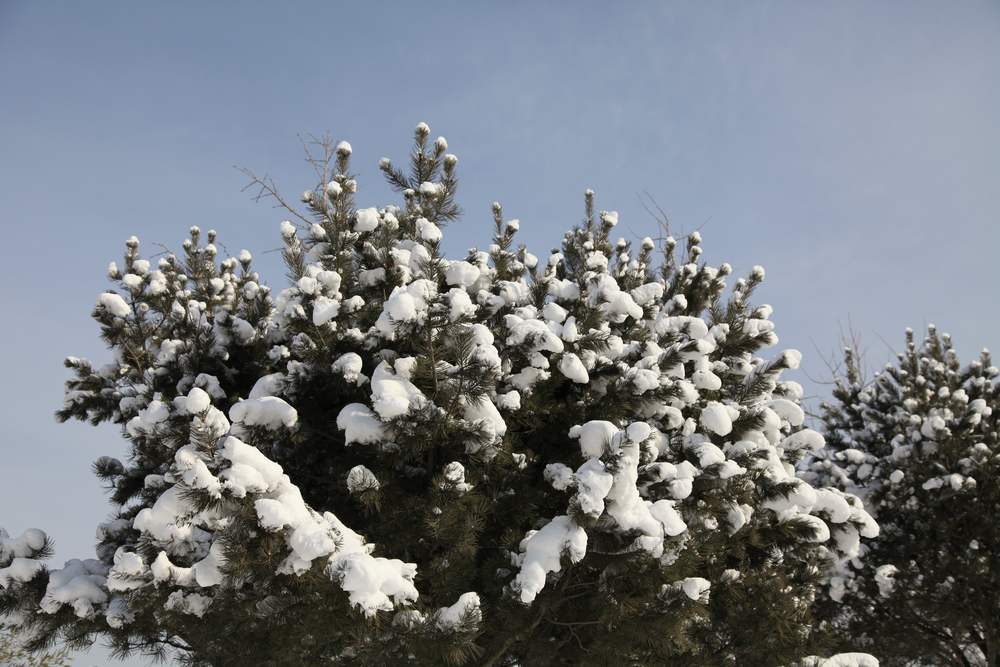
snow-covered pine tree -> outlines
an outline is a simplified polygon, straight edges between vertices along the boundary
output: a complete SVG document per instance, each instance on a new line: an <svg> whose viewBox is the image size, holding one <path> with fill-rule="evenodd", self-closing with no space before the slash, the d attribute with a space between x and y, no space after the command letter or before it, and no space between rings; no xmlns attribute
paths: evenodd
<svg viewBox="0 0 1000 667"><path fill-rule="evenodd" d="M829 450L806 462L804 476L815 484L829 483L862 496L882 527L881 536L867 544L864 559L844 568L835 580L840 606L826 609L846 642L872 644L889 665L938 664L993 667L1000 664L1000 587L997 555L1000 550L1000 529L993 519L1000 511L1000 445L997 428L1000 417L1000 386L988 352L984 349L979 359L962 367L947 334L939 334L932 324L919 346L911 329L906 332L906 350L868 383L863 382L854 350L847 350L845 374L837 382L833 401L822 405Z"/></svg>
<svg viewBox="0 0 1000 667"><path fill-rule="evenodd" d="M830 401L820 401L819 417L823 425L824 447L806 455L801 476L811 483L823 486L835 486L845 490L853 488L850 472L863 462L860 454L852 452L846 454L842 452L854 449L854 436L865 429L865 422L860 395L864 388L863 371L856 342L843 348L843 363L839 366L831 366L834 377Z"/></svg>
<svg viewBox="0 0 1000 667"><path fill-rule="evenodd" d="M800 363L797 351L757 356L777 342L768 306L752 306L749 298L765 277L760 266L726 290L730 267L705 264L699 235L637 243L611 238L619 215L595 209L593 192L586 192L584 219L543 262L514 243L519 224L493 204L493 243L456 261L442 256L442 227L458 218L456 157L420 123L408 170L383 159L380 170L402 195L402 206L356 208L349 144L330 145L317 164L321 183L301 196L307 210L280 225L291 285L274 296L253 269L250 253L219 261L215 233L192 228L181 255L144 260L134 237L127 242L124 263L108 270L115 289L100 295L94 315L115 358L103 368L73 357L62 418L118 423L132 446L126 461L99 459L94 469L110 486L117 517L100 525L97 557L49 571L38 558L44 534L27 532L2 560L0 606L40 648L58 636L74 644L102 637L121 652L175 651L190 664L513 665L786 665L798 662L816 642L809 611L832 559L855 556L858 535L874 536L878 528L855 497L835 489L812 488L794 475L800 453L823 446L821 434L802 427L801 387L780 376ZM871 664L870 658L847 656L830 665Z"/></svg>

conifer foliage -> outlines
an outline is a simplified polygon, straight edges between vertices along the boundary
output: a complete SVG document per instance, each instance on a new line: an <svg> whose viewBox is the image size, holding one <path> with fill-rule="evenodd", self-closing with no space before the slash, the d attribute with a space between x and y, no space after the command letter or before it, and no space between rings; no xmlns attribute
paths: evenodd
<svg viewBox="0 0 1000 667"><path fill-rule="evenodd" d="M6 667L70 667L69 652L65 647L53 652L30 652L21 647L14 633L3 628L0 632L0 663Z"/></svg>
<svg viewBox="0 0 1000 667"><path fill-rule="evenodd" d="M115 359L101 368L73 357L62 418L117 423L132 447L126 461L100 458L94 470L110 487L116 516L100 526L96 557L49 570L43 563L49 539L39 530L5 542L0 557L0 609L39 648L58 638L80 645L101 637L122 653L170 651L192 664L511 665L870 665L867 656L845 656L832 663L804 656L821 640L812 631L811 605L825 590L830 563L857 556L860 537L875 537L879 528L851 493L808 485L794 473L802 454L823 447L822 435L804 427L800 385L781 376L801 361L796 350L761 355L777 343L770 308L749 302L765 275L759 266L727 288L731 267L704 263L700 235L633 242L612 238L618 213L596 210L593 192L586 191L583 221L542 261L515 242L519 224L492 205L492 243L457 260L442 256L443 229L458 219L456 157L420 123L407 169L383 159L380 170L402 197L401 205L358 209L349 144L330 145L318 165L320 184L302 195L304 210L280 226L290 285L274 294L255 271L250 253L220 259L215 232L192 228L180 254L145 260L134 237L126 243L124 264L108 268L114 289L100 295L93 314Z"/></svg>
<svg viewBox="0 0 1000 667"><path fill-rule="evenodd" d="M830 483L862 496L882 527L880 538L867 544L867 554L834 577L837 597L844 601L830 612L849 642L873 645L888 665L939 664L991 667L1000 664L1000 586L997 554L1000 549L1000 530L994 518L1000 514L1000 428L1000 385L988 351L966 366L960 363L948 334L939 334L932 324L922 342L916 343L912 329L906 332L906 350L866 385L854 350L847 350L845 369L834 390L834 401L822 406L828 449L808 462L805 476L814 483Z"/></svg>

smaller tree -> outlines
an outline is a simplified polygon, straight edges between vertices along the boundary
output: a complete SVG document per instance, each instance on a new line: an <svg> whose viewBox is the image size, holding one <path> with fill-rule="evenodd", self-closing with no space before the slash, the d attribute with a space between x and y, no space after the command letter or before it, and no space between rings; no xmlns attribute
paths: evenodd
<svg viewBox="0 0 1000 667"><path fill-rule="evenodd" d="M994 519L1000 511L1000 442L998 436L1000 385L988 351L966 366L961 366L948 334L939 334L932 324L924 341L918 345L911 330L906 331L906 349L867 385L862 381L856 352L848 349L844 374L837 380L832 402L822 404L827 449L809 458L804 476L813 484L830 484L860 495L881 526L880 538L867 544L864 561L854 560L835 580L836 595L845 603L825 611L848 644L876 646L886 665L947 664L970 666L1000 666L1000 565L995 555L1000 549L1000 527Z"/></svg>

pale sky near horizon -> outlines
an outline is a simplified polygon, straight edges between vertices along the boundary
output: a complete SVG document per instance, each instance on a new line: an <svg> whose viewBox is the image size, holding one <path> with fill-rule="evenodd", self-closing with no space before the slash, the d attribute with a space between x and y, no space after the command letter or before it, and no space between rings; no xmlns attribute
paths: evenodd
<svg viewBox="0 0 1000 667"><path fill-rule="evenodd" d="M389 202L375 165L382 155L404 159L415 123L426 120L460 158L462 221L447 230L446 248L452 256L489 242L489 204L496 199L522 223L522 240L543 256L582 215L582 190L596 189L598 207L620 211L622 234L640 238L656 230L639 197L647 192L668 212L677 233L700 228L709 262L730 261L740 275L761 263L769 276L756 299L773 305L781 347L796 347L806 355L798 379L819 394L826 369L818 353L838 350L841 329L854 324L877 367L900 342L905 326L921 329L930 321L952 334L964 360L984 346L1000 349L997 266L1000 238L1000 2L959 2L451 3L90 3L0 1L0 219L3 225L0 420L0 525L15 534L32 525L47 530L57 542L57 559L93 556L94 528L110 509L88 467L97 456L125 451L116 429L54 424L69 354L107 360L89 315L109 261L120 257L124 239L135 233L152 254L156 243L177 247L191 224L217 229L226 249L254 251L270 285L284 281L275 254L281 212L250 200L234 163L269 172L291 196L312 184L296 135L329 132L352 143L362 206ZM78 664L103 664L100 651Z"/></svg>

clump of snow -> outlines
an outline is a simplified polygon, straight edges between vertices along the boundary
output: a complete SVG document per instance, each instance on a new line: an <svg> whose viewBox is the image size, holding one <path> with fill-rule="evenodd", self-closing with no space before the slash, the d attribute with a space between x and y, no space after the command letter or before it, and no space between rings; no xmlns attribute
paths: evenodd
<svg viewBox="0 0 1000 667"><path fill-rule="evenodd" d="M211 404L211 397L202 389L195 387L187 394L185 405L187 412L191 414L198 414L206 411Z"/></svg>
<svg viewBox="0 0 1000 667"><path fill-rule="evenodd" d="M435 625L444 632L453 632L465 623L470 624L473 628L478 626L482 619L481 603L478 594L474 592L468 592L461 595L452 606L440 608L435 615Z"/></svg>
<svg viewBox="0 0 1000 667"><path fill-rule="evenodd" d="M578 356L572 352L568 352L563 354L559 364L559 369L562 374L573 382L581 384L586 384L590 382L590 378L586 368Z"/></svg>
<svg viewBox="0 0 1000 667"><path fill-rule="evenodd" d="M261 376L255 383L248 396L249 399L256 399L268 396L275 396L279 395L283 392L286 378L284 374L279 372Z"/></svg>
<svg viewBox="0 0 1000 667"><path fill-rule="evenodd" d="M680 582L680 586L685 595L692 600L699 601L707 601L707 595L711 586L710 582L706 579L698 577L688 577Z"/></svg>
<svg viewBox="0 0 1000 667"><path fill-rule="evenodd" d="M47 541L47 536L42 530L31 528L26 530L16 538L11 538L4 529L0 528L0 562L6 562L15 558L26 558L33 555L44 547Z"/></svg>
<svg viewBox="0 0 1000 667"><path fill-rule="evenodd" d="M875 575L874 579L879 591L880 596L885 597L890 596L895 586L895 576L898 572L898 568L891 564L884 564L877 567L875 571Z"/></svg>
<svg viewBox="0 0 1000 667"><path fill-rule="evenodd" d="M800 351L792 349L784 351L782 359L786 366L791 369L796 369L800 366L802 355Z"/></svg>
<svg viewBox="0 0 1000 667"><path fill-rule="evenodd" d="M489 397L483 396L478 399L468 398L463 401L463 419L481 429L492 445L498 442L507 431L507 424L493 402Z"/></svg>
<svg viewBox="0 0 1000 667"><path fill-rule="evenodd" d="M520 569L515 580L515 585L519 592L519 599L526 604L530 604L545 585L546 575L551 572L559 572L561 568L561 559L565 553L571 562L579 562L586 555L587 539L586 531L567 516L556 516L538 531L530 531L520 543L520 553L516 559Z"/></svg>
<svg viewBox="0 0 1000 667"><path fill-rule="evenodd" d="M372 617L379 611L391 611L398 605L404 605L414 601L419 597L413 581L416 574L416 565L395 559L375 558L363 552L351 552L342 556L332 559L328 570L331 576L349 596L350 603L358 608L367 616Z"/></svg>
<svg viewBox="0 0 1000 667"><path fill-rule="evenodd" d="M601 420L593 420L585 424L572 427L569 433L569 437L579 440L581 452L584 458L593 458L600 457L612 443L619 430L613 423Z"/></svg>
<svg viewBox="0 0 1000 667"><path fill-rule="evenodd" d="M363 359L356 353L352 352L348 352L337 358L332 365L333 372L342 375L345 381L361 385L363 382L361 371L363 366Z"/></svg>
<svg viewBox="0 0 1000 667"><path fill-rule="evenodd" d="M203 617L211 605L213 598L196 593L185 593L182 591L178 590L171 593L164 605L164 610L184 614L190 614L199 618Z"/></svg>
<svg viewBox="0 0 1000 667"><path fill-rule="evenodd" d="M426 403L426 398L419 389L408 380L417 362L415 357L398 358L392 365L384 361L376 368L371 380L373 407L382 419L387 421L406 414L414 409L418 409Z"/></svg>
<svg viewBox="0 0 1000 667"><path fill-rule="evenodd" d="M44 613L55 614L64 606L70 606L79 618L91 618L95 612L95 607L102 605L109 600L106 585L108 567L98 560L90 559L85 560L73 559L66 562L63 568L49 572L48 586L38 606Z"/></svg>
<svg viewBox="0 0 1000 667"><path fill-rule="evenodd" d="M104 308L107 312L116 317L124 319L132 314L132 310L122 297L116 293L106 292L100 295L97 302L97 305Z"/></svg>
<svg viewBox="0 0 1000 667"><path fill-rule="evenodd" d="M380 488L380 483L372 471L363 465L356 465L348 473L346 479L347 489L352 493L359 493L372 490L376 490Z"/></svg>
<svg viewBox="0 0 1000 667"><path fill-rule="evenodd" d="M23 583L31 580L43 567L42 561L33 558L15 557L9 563L6 567L0 568L0 589L8 588L12 582L18 582Z"/></svg>
<svg viewBox="0 0 1000 667"><path fill-rule="evenodd" d="M513 411L519 410L521 407L521 397L519 391L513 390L505 393L498 394L496 404L499 409Z"/></svg>
<svg viewBox="0 0 1000 667"><path fill-rule="evenodd" d="M478 267L466 261L455 261L450 262L445 272L445 276L447 284L466 289L475 284L480 279L480 271Z"/></svg>
<svg viewBox="0 0 1000 667"><path fill-rule="evenodd" d="M376 444L383 440L386 432L385 426L371 409L362 404L352 403L342 408L337 418L337 427L345 432L345 441L347 445L356 444Z"/></svg>
<svg viewBox="0 0 1000 667"><path fill-rule="evenodd" d="M439 227L425 218L418 218L416 222L417 232L421 239L428 242L435 243L441 240L443 236L442 232Z"/></svg>
<svg viewBox="0 0 1000 667"><path fill-rule="evenodd" d="M790 451L802 449L815 452L821 449L825 444L825 440L822 434L810 429L803 429L793 433L782 440L781 445L784 449Z"/></svg>
<svg viewBox="0 0 1000 667"><path fill-rule="evenodd" d="M873 656L869 654L859 653L845 653L832 656L828 658L823 658L815 656L810 656L800 661L801 667L879 667L879 661Z"/></svg>
<svg viewBox="0 0 1000 667"><path fill-rule="evenodd" d="M535 352L547 351L554 353L561 353L564 349L564 344L561 338L557 335L541 320L533 319L524 319L517 315L511 314L505 316L505 322L509 332L507 343L511 345L519 345L531 342L530 351Z"/></svg>
<svg viewBox="0 0 1000 667"><path fill-rule="evenodd" d="M596 458L591 458L578 469L573 476L577 491L575 498L584 513L594 518L599 518L605 509L605 500L614 482L614 476L606 470L605 464Z"/></svg>
<svg viewBox="0 0 1000 667"><path fill-rule="evenodd" d="M559 462L555 462L546 465L543 472L544 479L556 489L562 491L576 484L573 470L568 466Z"/></svg>
<svg viewBox="0 0 1000 667"><path fill-rule="evenodd" d="M263 427L273 431L282 427L292 428L297 424L298 418L297 410L282 399L274 396L266 396L261 398L246 399L235 404L230 408L229 417L235 423L251 427Z"/></svg>
<svg viewBox="0 0 1000 667"><path fill-rule="evenodd" d="M733 424L733 418L732 409L725 405L714 401L709 403L701 410L700 421L701 425L710 431L718 435L723 436L727 435L732 432Z"/></svg>
<svg viewBox="0 0 1000 667"><path fill-rule="evenodd" d="M354 231L362 233L374 231L378 227L380 220L378 210L374 208L359 209L356 213L356 221L354 227Z"/></svg>
<svg viewBox="0 0 1000 667"><path fill-rule="evenodd" d="M447 296L450 306L450 317L451 321L457 321L463 318L470 317L476 314L478 307L472 301L465 289L454 288L449 291Z"/></svg>
<svg viewBox="0 0 1000 667"><path fill-rule="evenodd" d="M455 461L449 463L445 466L442 474L445 480L441 488L449 488L461 493L467 492L473 488L471 484L467 483L465 477L465 467L459 462Z"/></svg>

